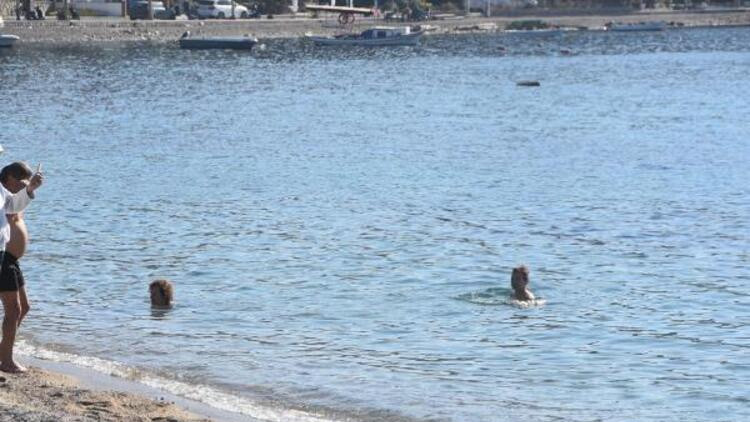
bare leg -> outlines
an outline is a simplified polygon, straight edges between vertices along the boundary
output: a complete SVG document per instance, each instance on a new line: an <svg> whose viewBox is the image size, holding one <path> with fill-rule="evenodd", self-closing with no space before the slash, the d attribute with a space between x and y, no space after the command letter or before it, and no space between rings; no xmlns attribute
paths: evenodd
<svg viewBox="0 0 750 422"><path fill-rule="evenodd" d="M20 328L20 326L25 317L28 313L30 309L30 306L25 288L25 286L19 287L19 296L21 308L20 318L18 324Z"/></svg>
<svg viewBox="0 0 750 422"><path fill-rule="evenodd" d="M20 321L21 311L20 295L18 291L0 292L0 298L2 301L5 313L2 325L2 340L0 343L0 370L6 372L17 373L26 371L26 369L13 360L13 349L18 325Z"/></svg>

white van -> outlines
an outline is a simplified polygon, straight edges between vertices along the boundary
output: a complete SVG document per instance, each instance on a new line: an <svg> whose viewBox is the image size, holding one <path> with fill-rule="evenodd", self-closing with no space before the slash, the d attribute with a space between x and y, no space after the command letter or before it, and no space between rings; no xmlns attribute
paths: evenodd
<svg viewBox="0 0 750 422"><path fill-rule="evenodd" d="M232 5L234 2L234 18L248 18L249 14L247 8L231 0L198 0L197 14L200 19L211 18L224 19L232 16Z"/></svg>

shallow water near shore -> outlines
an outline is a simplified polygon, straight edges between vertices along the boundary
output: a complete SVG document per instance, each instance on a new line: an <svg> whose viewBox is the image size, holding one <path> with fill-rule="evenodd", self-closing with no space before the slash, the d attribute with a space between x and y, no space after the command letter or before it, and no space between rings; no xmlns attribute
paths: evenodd
<svg viewBox="0 0 750 422"><path fill-rule="evenodd" d="M33 308L22 330L22 351L45 358L70 361L147 383L263 420L464 421L736 421L748 419L750 267L750 178L747 107L750 96L750 30L734 29L675 30L651 34L580 33L526 36L519 34L427 38L421 47L392 49L316 49L302 41L270 41L253 53L180 51L172 45L96 44L89 46L24 45L0 53L0 142L6 150L3 160L42 161L48 180L26 216L33 242L23 264ZM511 267L524 263L531 268L531 288L545 306L519 307L508 301ZM175 281L177 306L168 312L150 311L147 283L158 276ZM516 80L540 80L540 88L517 87Z"/></svg>

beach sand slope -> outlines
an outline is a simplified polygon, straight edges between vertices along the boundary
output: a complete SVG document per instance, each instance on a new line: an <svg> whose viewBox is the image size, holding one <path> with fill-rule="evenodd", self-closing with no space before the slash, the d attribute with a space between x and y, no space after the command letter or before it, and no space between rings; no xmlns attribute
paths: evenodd
<svg viewBox="0 0 750 422"><path fill-rule="evenodd" d="M74 421L135 422L209 422L209 419L203 419L180 409L171 403L120 392L97 392L82 388L74 378L37 369L32 367L26 374L8 374L0 373L0 422L70 422Z"/></svg>

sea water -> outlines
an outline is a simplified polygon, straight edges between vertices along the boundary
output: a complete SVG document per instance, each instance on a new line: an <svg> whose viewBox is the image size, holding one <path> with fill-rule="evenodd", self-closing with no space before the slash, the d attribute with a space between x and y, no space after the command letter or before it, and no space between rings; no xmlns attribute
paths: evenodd
<svg viewBox="0 0 750 422"><path fill-rule="evenodd" d="M20 352L50 359L65 360L164 388L256 419L288 421L740 421L750 418L750 286L750 157L748 111L750 92L750 30L735 28L616 34L597 32L426 37L420 47L388 49L319 49L300 41L265 41L267 48L253 52L181 51L175 45L95 44L84 46L24 44L0 53L1 140L4 163L20 159L43 164L47 180L26 215L32 242L22 263L33 308L21 330ZM531 288L543 306L517 306L510 298L510 270L521 263L530 267ZM170 311L150 310L147 285L158 277L174 281L177 305ZM518 80L539 80L539 88L515 86Z"/></svg>

